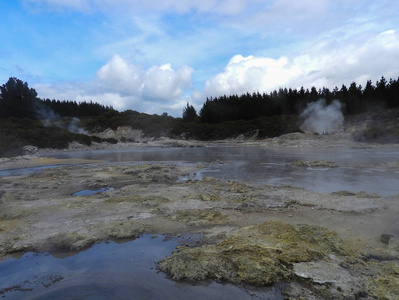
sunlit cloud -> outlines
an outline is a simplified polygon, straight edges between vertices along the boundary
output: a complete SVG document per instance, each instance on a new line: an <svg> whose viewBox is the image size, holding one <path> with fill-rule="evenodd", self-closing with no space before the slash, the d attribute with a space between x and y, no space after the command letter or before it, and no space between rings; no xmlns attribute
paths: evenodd
<svg viewBox="0 0 399 300"><path fill-rule="evenodd" d="M218 96L224 94L239 94L247 92L269 92L281 88L299 88L303 86L307 88L314 86L318 88L326 87L330 88L339 87L343 84L349 84L354 81L361 84L365 84L366 80L378 80L382 75L386 77L396 77L399 73L399 37L396 31L390 30L371 38L361 45L355 44L349 44L343 45L339 48L334 48L333 42L323 42L295 56L283 57L276 59L265 57L260 57L236 55L230 60L224 70L205 81L204 96Z"/></svg>
<svg viewBox="0 0 399 300"><path fill-rule="evenodd" d="M166 64L159 66L155 65L145 70L133 64L129 63L118 55L114 55L112 59L97 72L98 79L102 82L103 86L114 92L122 94L128 94L135 95L148 101L168 101L176 99L182 96L185 90L191 87L191 77L194 70L188 66L183 66L175 71L170 64Z"/></svg>

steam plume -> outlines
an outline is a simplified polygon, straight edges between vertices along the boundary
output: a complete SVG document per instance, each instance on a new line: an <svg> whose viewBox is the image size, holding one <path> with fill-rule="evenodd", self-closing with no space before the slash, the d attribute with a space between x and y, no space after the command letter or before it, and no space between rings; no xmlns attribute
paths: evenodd
<svg viewBox="0 0 399 300"><path fill-rule="evenodd" d="M338 131L343 124L344 120L344 117L341 110L342 104L338 100L334 100L330 105L326 105L326 99L319 99L318 101L307 104L306 109L301 113L301 117L305 118L305 119L301 127L302 130L309 132L316 132L320 134L334 131Z"/></svg>
<svg viewBox="0 0 399 300"><path fill-rule="evenodd" d="M87 134L87 131L80 127L80 122L81 122L79 118L73 117L70 123L67 127L67 130L73 133L86 134Z"/></svg>
<svg viewBox="0 0 399 300"><path fill-rule="evenodd" d="M45 127L49 127L52 126L67 130L72 133L87 134L87 131L80 127L80 119L74 117L70 120L67 118L63 118L56 113L50 108L44 105L39 104L36 110L36 115L42 122Z"/></svg>

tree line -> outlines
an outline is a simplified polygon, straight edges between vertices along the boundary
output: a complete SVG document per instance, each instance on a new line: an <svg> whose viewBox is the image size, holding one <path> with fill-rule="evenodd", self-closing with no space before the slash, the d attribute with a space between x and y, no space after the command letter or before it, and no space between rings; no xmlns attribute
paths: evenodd
<svg viewBox="0 0 399 300"><path fill-rule="evenodd" d="M44 100L37 97L37 93L34 88L29 88L28 84L12 76L7 82L0 87L0 118L17 118L40 119L45 117L50 114L55 114L61 117L80 117L97 116L109 112L115 112L112 106L105 106L91 101L78 103L75 101L65 101L45 99Z"/></svg>
<svg viewBox="0 0 399 300"><path fill-rule="evenodd" d="M65 101L45 99L41 101L45 106L49 108L60 116L63 117L84 117L97 116L102 115L109 112L116 112L112 106L106 106L96 103L92 101L88 102L81 102L77 103L76 101Z"/></svg>
<svg viewBox="0 0 399 300"><path fill-rule="evenodd" d="M387 80L383 77L374 84L369 79L364 88L354 82L348 87L342 85L340 89L336 87L331 91L325 87L318 90L314 87L305 90L303 87L299 89L281 88L270 93L247 93L240 95L225 95L207 98L198 114L192 105L187 104L183 111L183 120L187 122L218 123L239 120L249 120L278 115L298 115L305 108L308 103L316 101L321 98L325 99L328 105L337 98L342 104L344 115L352 115L380 109L386 109L399 107L399 78ZM98 103L90 102L63 101L37 98L37 93L33 88L29 88L28 84L12 76L7 82L0 87L0 118L7 118L11 117L18 118L41 119L52 112L61 117L88 117L106 115L115 116L119 113L110 106L105 106Z"/></svg>
<svg viewBox="0 0 399 300"><path fill-rule="evenodd" d="M71 142L75 141L82 144L89 145L93 142L102 142L117 143L116 139L102 139L98 137L77 133L69 128L73 117L88 117L89 120L114 111L112 107L106 106L91 102L78 103L70 101L43 100L37 97L37 93L33 88L29 88L28 84L12 76L6 83L0 86L0 157L5 156L23 155L23 146L28 145L32 145L41 148L66 148Z"/></svg>
<svg viewBox="0 0 399 300"><path fill-rule="evenodd" d="M391 78L388 82L383 76L374 85L369 79L364 88L353 81L348 88L343 84L341 88L335 87L332 91L324 87L318 90L314 87L305 90L302 86L301 89L281 88L270 93L263 93L255 92L251 94L247 93L240 95L225 95L207 98L198 114L192 105L187 104L183 111L183 119L185 122L218 123L239 120L252 120L260 118L278 115L299 115L308 103L316 101L321 98L325 99L327 104L329 104L336 99L342 103L344 115L353 115L373 111L377 109L387 109L399 107L399 78L395 80Z"/></svg>

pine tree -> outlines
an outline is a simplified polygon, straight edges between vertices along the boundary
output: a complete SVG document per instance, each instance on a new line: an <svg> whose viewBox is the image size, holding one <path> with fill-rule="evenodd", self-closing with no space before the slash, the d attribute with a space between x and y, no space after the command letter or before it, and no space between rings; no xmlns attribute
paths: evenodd
<svg viewBox="0 0 399 300"><path fill-rule="evenodd" d="M0 87L0 116L3 117L30 118L36 118L36 105L38 100L37 97L37 92L33 89L28 87L28 84L14 77L10 77L8 81Z"/></svg>
<svg viewBox="0 0 399 300"><path fill-rule="evenodd" d="M197 114L197 113L194 107L188 103L187 102L187 106L183 109L183 121L186 122L196 122L198 117Z"/></svg>

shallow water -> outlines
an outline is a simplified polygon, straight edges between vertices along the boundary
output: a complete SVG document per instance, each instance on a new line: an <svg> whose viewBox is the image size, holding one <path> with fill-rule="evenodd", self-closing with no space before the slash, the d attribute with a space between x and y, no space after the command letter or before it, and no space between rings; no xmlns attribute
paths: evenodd
<svg viewBox="0 0 399 300"><path fill-rule="evenodd" d="M290 185L299 186L317 192L331 192L345 190L356 192L364 191L368 193L376 193L384 196L389 195L395 195L399 193L399 172L395 170L382 170L375 167L376 165L399 161L399 149L355 149L347 148L315 149L292 148L240 147L205 147L201 148L139 148L115 151L107 151L69 152L58 154L51 157L62 158L70 158L93 159L121 163L125 162L150 163L158 162L195 164L200 163L214 163L201 171L185 179L200 179L207 175L224 180L232 180L266 184L279 186L284 185ZM289 164L299 160L319 160L335 162L340 166L336 168L311 168L290 166Z"/></svg>
<svg viewBox="0 0 399 300"><path fill-rule="evenodd" d="M210 281L195 285L177 282L167 279L166 275L156 270L156 262L169 255L178 244L178 239L167 239L163 236L155 236L145 235L136 240L120 244L114 242L97 244L88 250L66 258L57 258L47 253L38 254L30 253L25 254L21 259L10 259L0 262L0 297L7 299L189 299L284 299L279 290L275 288L265 288L251 291L229 284L220 284Z"/></svg>
<svg viewBox="0 0 399 300"><path fill-rule="evenodd" d="M62 166L66 166L64 165L51 165L49 166L43 166L26 168L12 169L6 169L0 170L0 177L3 176L13 176L28 175L34 173L39 172L46 169L55 168Z"/></svg>
<svg viewBox="0 0 399 300"><path fill-rule="evenodd" d="M114 190L114 188L106 187L105 188L101 188L94 190L83 190L76 192L71 195L75 196L89 196L94 195L100 193L102 193Z"/></svg>

